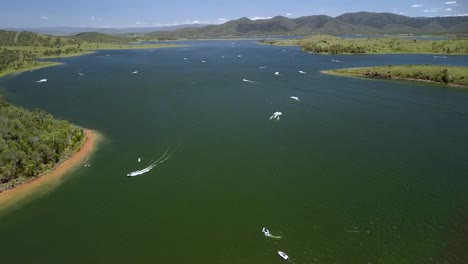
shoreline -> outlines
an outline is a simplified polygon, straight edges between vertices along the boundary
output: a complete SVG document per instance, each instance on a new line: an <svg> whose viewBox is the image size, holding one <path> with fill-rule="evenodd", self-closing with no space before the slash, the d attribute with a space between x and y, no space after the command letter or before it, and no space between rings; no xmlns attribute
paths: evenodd
<svg viewBox="0 0 468 264"><path fill-rule="evenodd" d="M64 176L78 167L78 166L83 164L95 150L98 142L102 136L96 131L88 129L84 129L84 131L86 138L84 142L78 151L74 153L71 157L55 166L52 171L42 174L35 178L20 184L11 189L8 189L0 193L0 211L6 209L20 201L22 201L30 195L40 191L44 193L59 185L63 180Z"/></svg>
<svg viewBox="0 0 468 264"><path fill-rule="evenodd" d="M183 46L178 45L164 44L165 45L157 44L131 45L110 45L108 44L101 47L92 48L76 53L59 55L45 56L41 56L36 59L40 59L34 61L41 65L27 66L17 70L9 70L4 72L0 72L0 78L9 75L22 73L31 70L35 70L43 68L55 66L64 64L62 62L48 61L42 61L48 59L56 59L76 57L93 54L99 51L112 50L138 50L149 49L172 48L178 48Z"/></svg>
<svg viewBox="0 0 468 264"><path fill-rule="evenodd" d="M64 64L60 62L46 61L35 61L39 64L38 65L34 65L28 66L24 68L16 70L3 72L4 73L0 73L0 78L9 75L22 73L27 71L31 71L44 68L60 65Z"/></svg>

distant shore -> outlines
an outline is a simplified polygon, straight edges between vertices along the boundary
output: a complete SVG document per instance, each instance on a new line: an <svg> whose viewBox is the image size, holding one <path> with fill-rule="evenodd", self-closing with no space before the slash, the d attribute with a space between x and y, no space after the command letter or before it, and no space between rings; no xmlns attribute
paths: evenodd
<svg viewBox="0 0 468 264"><path fill-rule="evenodd" d="M425 65L424 65L390 65L386 66L352 68L347 68L321 71L321 73L340 76L366 78L400 80L413 81L431 83L452 86L450 87L464 88L468 88L468 67L458 66Z"/></svg>
<svg viewBox="0 0 468 264"><path fill-rule="evenodd" d="M64 175L86 162L90 155L95 149L101 137L99 133L93 130L85 129L84 131L86 138L81 148L68 159L56 165L52 171L41 175L29 181L20 184L11 189L8 189L0 193L0 210L6 208L10 205L25 198L34 192L40 190L44 190L46 191L60 184L63 180Z"/></svg>
<svg viewBox="0 0 468 264"><path fill-rule="evenodd" d="M167 44L144 44L140 45L118 44L111 44L97 43L95 44L88 44L83 51L75 53L70 53L66 54L64 53L59 55L43 56L38 57L38 59L57 59L62 58L75 57L92 54L98 51L109 50L134 50L149 49L170 48L181 47L181 45ZM64 64L60 62L48 61L34 61L36 62L25 66L23 68L14 70L10 69L0 73L0 78L7 75L11 74L15 74L38 69L59 65ZM25 47L21 47L21 49L25 49Z"/></svg>

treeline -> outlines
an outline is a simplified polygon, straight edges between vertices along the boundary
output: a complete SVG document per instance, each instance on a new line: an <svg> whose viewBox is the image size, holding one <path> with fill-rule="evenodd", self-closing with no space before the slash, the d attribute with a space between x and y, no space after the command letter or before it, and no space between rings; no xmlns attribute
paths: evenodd
<svg viewBox="0 0 468 264"><path fill-rule="evenodd" d="M468 87L468 67L458 66L423 65L389 65L387 66L381 66L358 68L338 69L326 71L324 72L341 75L349 75L353 76L377 78L388 79L397 79L421 81L431 82L458 87Z"/></svg>
<svg viewBox="0 0 468 264"><path fill-rule="evenodd" d="M343 38L324 35L317 35L303 39L293 40L261 41L263 43L271 45L296 45L300 46L302 50L315 53L342 54L363 54L406 53L423 53L446 54L468 54L468 39L453 39L441 40L415 39L399 37L362 38Z"/></svg>
<svg viewBox="0 0 468 264"><path fill-rule="evenodd" d="M395 71L387 70L389 71L375 70L369 70L362 75L368 77L377 78L390 79L394 78L399 79L406 79L425 80L444 84L448 84L450 81L450 77L447 68L444 68L437 72L432 74L427 72L419 71L406 73L399 71ZM391 66L388 67L391 69Z"/></svg>
<svg viewBox="0 0 468 264"><path fill-rule="evenodd" d="M302 50L315 53L319 53L340 54L346 53L357 54L361 54L366 53L366 49L364 47L355 45L354 44L346 45L336 43L336 44L325 45L321 45L317 43L313 42L306 42L301 45Z"/></svg>
<svg viewBox="0 0 468 264"><path fill-rule="evenodd" d="M60 47L66 45L74 45L80 43L81 41L76 39L64 37L60 37L48 36L35 33L31 32L20 32L0 30L0 46L24 46L47 47Z"/></svg>
<svg viewBox="0 0 468 264"><path fill-rule="evenodd" d="M4 48L0 50L0 72L13 68L14 69L19 69L23 68L24 65L32 63L36 57L36 55L33 51L19 50L12 50Z"/></svg>
<svg viewBox="0 0 468 264"><path fill-rule="evenodd" d="M19 183L27 181L44 173L52 169L57 163L70 157L82 144L85 138L83 130L73 125L66 121L54 119L50 114L40 110L29 111L25 109L10 105L0 94L0 191L13 187Z"/></svg>

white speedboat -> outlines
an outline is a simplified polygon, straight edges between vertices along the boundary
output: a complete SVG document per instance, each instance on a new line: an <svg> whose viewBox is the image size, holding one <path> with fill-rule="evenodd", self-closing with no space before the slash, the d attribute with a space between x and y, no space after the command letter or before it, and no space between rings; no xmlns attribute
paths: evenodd
<svg viewBox="0 0 468 264"><path fill-rule="evenodd" d="M281 251L278 251L278 255L283 258L283 259L288 260L289 258L287 254Z"/></svg>
<svg viewBox="0 0 468 264"><path fill-rule="evenodd" d="M40 83L47 82L47 79L40 79L42 80L38 80L37 83Z"/></svg>
<svg viewBox="0 0 468 264"><path fill-rule="evenodd" d="M262 233L266 236L270 236L270 234L269 230L265 227L262 228Z"/></svg>

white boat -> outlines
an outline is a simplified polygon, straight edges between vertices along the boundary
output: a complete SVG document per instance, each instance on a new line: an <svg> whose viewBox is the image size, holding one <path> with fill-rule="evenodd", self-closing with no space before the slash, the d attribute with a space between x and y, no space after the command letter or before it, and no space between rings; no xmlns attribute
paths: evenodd
<svg viewBox="0 0 468 264"><path fill-rule="evenodd" d="M133 71L132 74L137 74L139 72L137 71Z"/></svg>
<svg viewBox="0 0 468 264"><path fill-rule="evenodd" d="M287 254L281 251L278 251L279 256L286 260L290 259L289 258Z"/></svg>
<svg viewBox="0 0 468 264"><path fill-rule="evenodd" d="M141 158L138 158L138 162L141 162Z"/></svg>
<svg viewBox="0 0 468 264"><path fill-rule="evenodd" d="M278 76L281 74L278 72L273 73Z"/></svg>
<svg viewBox="0 0 468 264"><path fill-rule="evenodd" d="M47 82L47 79L40 79L42 80L38 80L37 83L40 83Z"/></svg>
<svg viewBox="0 0 468 264"><path fill-rule="evenodd" d="M265 227L262 228L262 233L266 236L270 236L270 234L269 230Z"/></svg>

